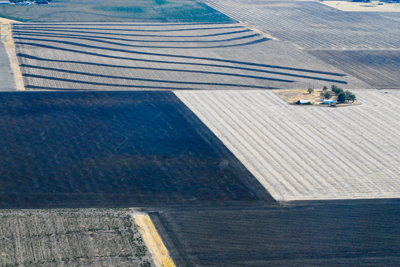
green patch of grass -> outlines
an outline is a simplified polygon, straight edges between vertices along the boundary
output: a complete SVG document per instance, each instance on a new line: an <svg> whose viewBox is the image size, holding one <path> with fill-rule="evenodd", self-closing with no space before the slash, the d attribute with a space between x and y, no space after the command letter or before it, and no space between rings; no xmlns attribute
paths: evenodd
<svg viewBox="0 0 400 267"><path fill-rule="evenodd" d="M144 10L140 7L134 6L101 6L99 7L95 7L94 9L103 11L116 12L137 13L142 13L143 11Z"/></svg>
<svg viewBox="0 0 400 267"><path fill-rule="evenodd" d="M51 23L56 22L60 23L67 22L193 22L216 23L231 23L236 21L223 14L205 5L194 0L156 0L152 1L148 0L117 0L113 1L105 0L56 0L47 5L15 6L13 5L0 7L0 17L8 18L26 22L32 22Z"/></svg>
<svg viewBox="0 0 400 267"><path fill-rule="evenodd" d="M167 1L163 0L155 0L155 3L158 5L162 5L168 3Z"/></svg>

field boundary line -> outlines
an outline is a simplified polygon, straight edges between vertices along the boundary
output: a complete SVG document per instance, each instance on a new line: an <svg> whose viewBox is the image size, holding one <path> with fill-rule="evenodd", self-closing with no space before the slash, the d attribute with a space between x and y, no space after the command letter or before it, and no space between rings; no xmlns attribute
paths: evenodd
<svg viewBox="0 0 400 267"><path fill-rule="evenodd" d="M155 227L150 218L147 214L140 213L136 214L131 214L135 221L136 225L137 225L142 236L148 248L152 255L154 262L157 267L176 267L176 266L171 258L167 249L164 244Z"/></svg>
<svg viewBox="0 0 400 267"><path fill-rule="evenodd" d="M274 40L279 41L279 39L262 31L247 24L243 22L239 22L238 26L239 25L240 25L253 31L254 32L255 32L269 39L270 39Z"/></svg>
<svg viewBox="0 0 400 267"><path fill-rule="evenodd" d="M23 23L19 21L18 21L5 18L1 17L0 18L0 23Z"/></svg>
<svg viewBox="0 0 400 267"><path fill-rule="evenodd" d="M23 91L26 89L25 88L21 71L19 65L18 59L16 55L15 44L12 37L12 27L11 23L1 23L1 41L4 43L5 49L9 58L11 68L13 72L15 80L17 91Z"/></svg>

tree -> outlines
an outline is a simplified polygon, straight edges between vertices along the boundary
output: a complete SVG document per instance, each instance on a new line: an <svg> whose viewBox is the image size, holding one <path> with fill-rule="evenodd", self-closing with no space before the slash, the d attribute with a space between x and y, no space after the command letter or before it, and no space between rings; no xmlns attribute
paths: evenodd
<svg viewBox="0 0 400 267"><path fill-rule="evenodd" d="M326 86L324 86L322 90L324 91L328 90L328 87Z"/></svg>
<svg viewBox="0 0 400 267"><path fill-rule="evenodd" d="M339 103L345 103L346 99L346 96L344 92L342 92L338 94L337 101Z"/></svg>
<svg viewBox="0 0 400 267"><path fill-rule="evenodd" d="M314 89L312 88L308 88L307 90L309 94L313 93L314 91Z"/></svg>
<svg viewBox="0 0 400 267"><path fill-rule="evenodd" d="M330 91L329 93L328 91L324 93L323 96L325 99L330 99L331 97Z"/></svg>
<svg viewBox="0 0 400 267"><path fill-rule="evenodd" d="M352 102L353 104L356 99L356 97L352 92L348 91L345 91L346 99L346 100L350 101L351 100Z"/></svg>

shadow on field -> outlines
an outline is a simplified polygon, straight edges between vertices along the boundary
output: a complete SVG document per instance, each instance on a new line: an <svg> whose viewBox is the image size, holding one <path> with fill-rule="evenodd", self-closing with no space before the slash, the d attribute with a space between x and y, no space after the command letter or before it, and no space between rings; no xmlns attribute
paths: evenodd
<svg viewBox="0 0 400 267"><path fill-rule="evenodd" d="M151 207L177 205L185 206L228 202L265 203L274 201L261 185L198 118L171 92L137 92L48 92L4 93L0 95L1 110L0 114L2 137L0 141L0 181L2 185L0 189L0 208L4 209L37 208L124 207Z"/></svg>
<svg viewBox="0 0 400 267"><path fill-rule="evenodd" d="M77 39L86 40L103 43L109 43L111 44L126 45L113 42L108 42L98 39L116 40L121 41L134 42L157 43L211 43L226 42L245 39L261 36L258 34L254 34L236 37L227 39L215 40L157 40L149 40L129 39L117 38L102 36L91 38L81 35L57 34L33 33L18 33L18 36L40 36L60 38ZM164 48L161 46L153 46L156 48ZM175 48L181 48L180 46ZM198 48L203 48L202 46ZM204 47L207 48L209 47Z"/></svg>
<svg viewBox="0 0 400 267"><path fill-rule="evenodd" d="M166 80L143 79L139 78L118 78L115 76L109 76L93 74L86 74L87 76L102 77L116 79L120 79L134 81L140 81L160 83L182 84L185 85L200 85L219 86L236 87L258 89L276 89L272 87L239 84L217 83L193 82L176 81ZM115 87L138 88L143 88L166 89L171 89L171 87L155 86L140 85L124 84L118 84L106 83L90 81L85 81L73 79L67 79L49 76L38 75L30 74L24 74L24 77L43 79L55 81L67 82L71 83L104 86ZM182 87L181 90L187 90L190 88ZM73 73L70 71L64 71L68 73Z"/></svg>
<svg viewBox="0 0 400 267"><path fill-rule="evenodd" d="M159 37L172 38L170 37L177 38L190 38L211 37L235 34L252 32L251 30L247 29L242 30L238 31L234 31L218 33L201 35L159 35L151 34L153 35L143 34L126 34L122 33L106 32L83 31L75 31L67 29L53 30L46 30L46 32L51 31L66 33L65 32L81 33L88 34L105 35L110 36L108 35L124 36L145 37ZM16 30L14 27L13 32L13 33L19 35L23 33L25 34L28 33L35 35L35 31L29 31L25 28L20 29L22 30Z"/></svg>
<svg viewBox="0 0 400 267"><path fill-rule="evenodd" d="M117 31L139 32L173 32L186 31L207 30L211 30L228 29L232 29L243 28L243 26L228 26L224 27L206 27L200 28L194 27L194 28L172 29L162 29L154 30L136 29L118 28L113 27L111 28L94 28L82 27L84 28L75 27L72 29L76 30L81 29L86 30L88 29L93 30L108 31L106 30ZM63 28L57 27L42 27L44 26L38 27L32 27L28 26L26 28L33 29L37 29L42 30L51 31L51 29L55 29L59 30ZM16 30L20 28L19 26L15 26ZM24 24L22 28L25 28Z"/></svg>
<svg viewBox="0 0 400 267"><path fill-rule="evenodd" d="M259 79L271 79L266 77L248 75L244 75L232 73L219 72L205 71L182 69L160 68L141 67L135 66L126 66L118 65L104 64L89 62L78 61L58 60L49 59L36 57L24 54L18 54L19 57L23 58L27 58L40 61L54 62L59 63L80 64L85 65L105 67L127 69L155 70L177 72L196 73L211 74L232 76L248 78ZM258 72L294 77L327 81L341 83L347 83L343 81L325 78L288 73L248 68L239 67L222 65L206 64L196 63L181 63L186 65L201 66L224 68L242 70ZM180 62L150 60L131 58L119 58L119 59L157 63L176 64L180 64ZM28 67L32 68L45 69L39 64L38 66L32 65L21 64L20 67ZM287 82L293 82L295 81L276 79L275 81L281 80Z"/></svg>
<svg viewBox="0 0 400 267"><path fill-rule="evenodd" d="M42 67L33 65L22 64L19 66L26 68L32 68L36 69L67 73L88 76L106 78L115 79L130 80L145 81L169 83L190 84L210 84L210 83L188 82L177 81L167 80L161 80L149 79L135 78L119 76L105 75L94 73L81 72L70 70L61 69L55 68ZM271 78L256 76L244 75L228 73L212 72L200 71L184 70L168 69L154 68L134 67L130 67L133 69L159 70L167 71L190 72L207 74L211 74L231 76L246 78L275 81L291 83L295 81L290 80L286 80ZM219 83L212 83L214 85L226 85ZM244 86L239 84L236 86ZM30 76L27 73L26 76ZM233 86L230 83L229 86Z"/></svg>
<svg viewBox="0 0 400 267"><path fill-rule="evenodd" d="M264 64L249 62L230 60L220 59L216 58L200 57L177 55L167 54L146 52L126 50L108 48L104 47L92 46L69 42L57 42L59 43L96 49L103 50L126 53L144 55L162 57L167 57L188 59L203 60L244 65L272 68L280 69L303 72L319 74L337 76L341 77L346 76L346 74L320 71L314 70L295 68ZM57 50L89 55L119 59L139 60L135 58L130 58L115 56L83 51L52 46L35 43L30 43L15 41L15 44L22 45L27 45L44 48ZM201 65L205 65L200 63L174 62L170 62L173 64L182 64ZM170 63L166 61L158 61L163 62ZM20 38L15 37L16 40ZM343 84L347 82L342 81Z"/></svg>
<svg viewBox="0 0 400 267"><path fill-rule="evenodd" d="M238 47L251 45L271 40L264 37L259 39L239 44L231 44L211 46L189 46L191 47L185 46L145 46L126 44L114 42L110 42L101 40L97 40L92 38L76 38L72 37L68 39L79 39L93 41L100 43L110 44L112 45L128 47L139 48L158 48L181 49L204 49L217 48ZM97 46L92 46L90 45L70 42L66 41L62 41L47 39L39 39L33 38L19 37L17 38L21 40L38 41L49 42L80 46L91 48L95 48ZM101 47L101 49L116 51L122 52L126 52L127 50L118 49L106 47ZM259 34L255 36L260 36Z"/></svg>

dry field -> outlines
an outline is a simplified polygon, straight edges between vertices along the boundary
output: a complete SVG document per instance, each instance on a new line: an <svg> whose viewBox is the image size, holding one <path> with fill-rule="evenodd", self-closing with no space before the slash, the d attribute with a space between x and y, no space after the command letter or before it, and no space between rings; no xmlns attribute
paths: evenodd
<svg viewBox="0 0 400 267"><path fill-rule="evenodd" d="M154 266L151 256L133 219L129 214L130 210L126 209L113 210L109 209L91 209L71 210L66 209L62 210L1 210L0 215L0 266L134 266L149 267Z"/></svg>
<svg viewBox="0 0 400 267"><path fill-rule="evenodd" d="M368 88L367 84L298 49L291 44L269 39L238 24L55 24L51 25L41 24L14 25L13 34L24 80L26 90L163 90L179 89L192 90L239 89L246 90L250 89L297 88L307 88L310 84L321 88L325 84L335 83L344 88Z"/></svg>
<svg viewBox="0 0 400 267"><path fill-rule="evenodd" d="M340 50L347 49L355 50L362 49L400 49L400 36L398 33L400 29L398 15L386 15L392 13L366 12L343 12L315 1L279 0L270 1L254 0L201 0L206 4L238 21L245 22L281 40L290 41L307 50L322 49L336 49Z"/></svg>
<svg viewBox="0 0 400 267"><path fill-rule="evenodd" d="M378 5L379 1L371 1L370 3L360 2L335 1L324 1L320 3L322 3L326 5L337 9L342 11L359 12L400 12L400 4L394 3L383 3L383 5Z"/></svg>
<svg viewBox="0 0 400 267"><path fill-rule="evenodd" d="M399 111L400 91L354 91L362 105L337 109L325 108L291 106L270 91L217 91L197 92L181 91L175 93L214 133L264 186L276 200L360 199L369 198L400 198L400 149L400 140L398 136L400 129Z"/></svg>

